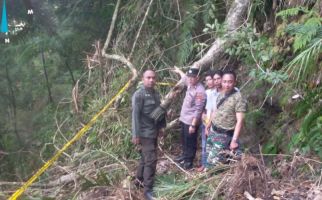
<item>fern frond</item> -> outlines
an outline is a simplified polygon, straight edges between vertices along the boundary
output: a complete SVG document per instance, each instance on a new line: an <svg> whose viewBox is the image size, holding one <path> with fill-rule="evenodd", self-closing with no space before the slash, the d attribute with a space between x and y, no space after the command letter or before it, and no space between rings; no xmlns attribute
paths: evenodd
<svg viewBox="0 0 322 200"><path fill-rule="evenodd" d="M299 14L301 12L307 13L309 11L306 8L302 7L294 7L296 8L291 8L284 10L281 11L276 14L276 17L280 17L284 20L289 17L295 16Z"/></svg>
<svg viewBox="0 0 322 200"><path fill-rule="evenodd" d="M294 52L298 51L300 49L304 48L312 39L316 34L317 30L318 29L311 28L307 28L305 32L306 33L302 33L296 34L293 46L294 50Z"/></svg>
<svg viewBox="0 0 322 200"><path fill-rule="evenodd" d="M322 38L320 38L313 41L316 41L305 50L303 51L292 60L286 67L286 72L289 73L289 77L295 79L296 79L296 84L297 86L300 81L301 80L305 80L308 76L309 73L314 73L315 69L317 69L319 65L314 65L314 64L321 52L322 48Z"/></svg>
<svg viewBox="0 0 322 200"><path fill-rule="evenodd" d="M307 134L309 133L312 127L312 123L313 125L317 120L318 118L322 116L321 114L322 110L322 108L321 107L316 110L310 110L308 114L305 117L303 122L301 126L301 131L304 135L308 136Z"/></svg>
<svg viewBox="0 0 322 200"><path fill-rule="evenodd" d="M312 17L307 20L304 24L297 24L293 23L289 25L285 28L285 32L286 32L291 35L295 35L295 39L293 44L294 52L296 52L301 49L303 49L310 43L313 38L317 37L318 34L319 36L322 29L321 30L322 19L317 17Z"/></svg>
<svg viewBox="0 0 322 200"><path fill-rule="evenodd" d="M305 26L313 27L317 28L321 26L322 18L318 17L311 17L313 18L309 18L305 23Z"/></svg>

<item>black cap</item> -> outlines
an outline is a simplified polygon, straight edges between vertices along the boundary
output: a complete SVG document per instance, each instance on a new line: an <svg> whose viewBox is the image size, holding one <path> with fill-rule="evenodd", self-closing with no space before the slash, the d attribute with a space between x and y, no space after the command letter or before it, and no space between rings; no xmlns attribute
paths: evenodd
<svg viewBox="0 0 322 200"><path fill-rule="evenodd" d="M198 76L199 72L199 69L197 68L190 68L187 72L187 76L195 77Z"/></svg>

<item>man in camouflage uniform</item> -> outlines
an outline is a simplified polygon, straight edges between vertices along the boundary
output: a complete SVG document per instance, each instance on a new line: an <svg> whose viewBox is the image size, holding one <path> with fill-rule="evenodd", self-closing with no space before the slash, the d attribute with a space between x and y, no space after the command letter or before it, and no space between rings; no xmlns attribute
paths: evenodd
<svg viewBox="0 0 322 200"><path fill-rule="evenodd" d="M211 117L211 122L207 126L207 131L208 135L207 144L208 160L207 158L208 166L215 165L221 160L220 153L222 150L229 149L233 151L240 151L239 146L238 140L244 120L244 116L247 109L247 104L241 93L234 88L236 81L236 77L235 73L230 71L231 72L224 72L222 78L222 89L216 100L216 105L212 112Z"/></svg>
<svg viewBox="0 0 322 200"><path fill-rule="evenodd" d="M201 154L201 165L197 170L198 172L202 172L205 168L207 165L208 152L206 150L207 137L206 132L205 130L208 123L209 123L211 112L213 109L211 108L215 105L214 101L215 102L221 88L221 83L222 73L221 69L216 71L208 71L206 75L205 76L205 83L207 87L206 94L206 105L204 111L202 115L201 136L202 141L201 142L202 149Z"/></svg>
<svg viewBox="0 0 322 200"><path fill-rule="evenodd" d="M156 76L154 71L150 70L146 70L143 75L142 82L143 80L143 86L138 89L132 96L132 141L136 146L137 144L140 151L141 157L140 163L137 170L136 179L136 184L143 182L144 190L144 194L146 199L153 199L152 194L152 189L153 187L157 161L157 139L158 135L163 134L163 129L166 125L164 114L160 119L156 120L150 115L155 109L159 107L160 103L160 95L154 88L156 81Z"/></svg>

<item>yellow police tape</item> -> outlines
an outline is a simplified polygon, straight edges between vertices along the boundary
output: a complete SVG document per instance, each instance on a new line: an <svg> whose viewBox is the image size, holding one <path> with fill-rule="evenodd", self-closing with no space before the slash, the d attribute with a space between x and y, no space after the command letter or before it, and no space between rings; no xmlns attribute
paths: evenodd
<svg viewBox="0 0 322 200"><path fill-rule="evenodd" d="M30 179L13 194L9 199L10 200L15 200L20 197L31 184L56 161L64 151L68 149L71 145L82 137L86 132L95 122L99 116L103 114L112 104L120 94L121 94L129 87L131 80L129 80L113 98L95 115L78 133L61 148L57 153L40 168Z"/></svg>
<svg viewBox="0 0 322 200"><path fill-rule="evenodd" d="M175 86L175 84L174 83L162 82L157 82L157 85L166 86Z"/></svg>

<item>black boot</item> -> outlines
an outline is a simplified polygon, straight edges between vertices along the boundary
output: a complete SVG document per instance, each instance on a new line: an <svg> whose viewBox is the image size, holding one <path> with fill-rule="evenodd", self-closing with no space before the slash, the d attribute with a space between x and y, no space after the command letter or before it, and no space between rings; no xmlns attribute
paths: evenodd
<svg viewBox="0 0 322 200"><path fill-rule="evenodd" d="M193 168L193 163L191 162L184 162L180 164L180 168L181 167L186 170L189 170Z"/></svg>
<svg viewBox="0 0 322 200"><path fill-rule="evenodd" d="M137 189L144 188L143 181L143 179L135 178L133 181L133 183Z"/></svg>
<svg viewBox="0 0 322 200"><path fill-rule="evenodd" d="M185 156L182 155L178 156L175 158L174 159L175 162L180 163L183 161L184 161L184 157Z"/></svg>
<svg viewBox="0 0 322 200"><path fill-rule="evenodd" d="M144 194L145 200L154 200L155 199L153 195L152 191L145 191Z"/></svg>

